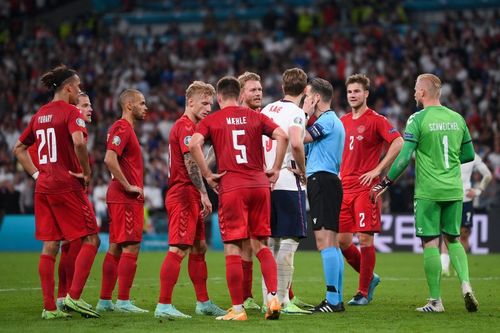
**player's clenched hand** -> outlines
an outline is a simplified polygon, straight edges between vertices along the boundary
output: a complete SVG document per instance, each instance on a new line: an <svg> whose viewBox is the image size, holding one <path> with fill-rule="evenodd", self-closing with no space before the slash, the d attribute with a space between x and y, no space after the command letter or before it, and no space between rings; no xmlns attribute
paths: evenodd
<svg viewBox="0 0 500 333"><path fill-rule="evenodd" d="M287 169L299 177L299 182L300 180L301 184L306 185L307 183L307 179L305 173L300 170L297 168L295 168L287 167Z"/></svg>
<svg viewBox="0 0 500 333"><path fill-rule="evenodd" d="M225 171L223 172L218 174L216 173L209 173L205 178L208 184L214 191L214 192L218 194L218 185L219 183L221 178L225 175L227 171Z"/></svg>
<svg viewBox="0 0 500 333"><path fill-rule="evenodd" d="M137 199L143 198L144 197L144 193L142 188L139 187L134 185L129 185L126 189L126 191L132 193L136 193L137 195Z"/></svg>
<svg viewBox="0 0 500 333"><path fill-rule="evenodd" d="M359 177L360 183L362 186L369 185L371 184L373 180L379 176L381 172L379 170L375 169L364 174Z"/></svg>
<svg viewBox="0 0 500 333"><path fill-rule="evenodd" d="M388 188L392 183L392 182L389 178L385 177L384 178L381 182L380 182L371 188L370 194L370 198L373 204L374 203L375 203L379 196L383 194Z"/></svg>
<svg viewBox="0 0 500 333"><path fill-rule="evenodd" d="M207 194L208 193L202 193L201 196L201 200L202 208L203 208L201 212L203 218L204 218L209 215L212 211L212 205Z"/></svg>
<svg viewBox="0 0 500 333"><path fill-rule="evenodd" d="M271 191L274 190L274 186L279 177L280 170L278 169L271 169L266 171L266 175L268 178L271 184Z"/></svg>

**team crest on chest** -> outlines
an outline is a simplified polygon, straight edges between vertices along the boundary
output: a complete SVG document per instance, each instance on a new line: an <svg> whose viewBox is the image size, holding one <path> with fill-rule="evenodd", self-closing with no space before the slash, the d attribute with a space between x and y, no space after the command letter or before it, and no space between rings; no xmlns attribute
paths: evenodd
<svg viewBox="0 0 500 333"><path fill-rule="evenodd" d="M366 130L365 126L363 125L361 125L357 127L357 132L361 134L362 133Z"/></svg>
<svg viewBox="0 0 500 333"><path fill-rule="evenodd" d="M112 142L113 145L118 146L121 144L121 138L118 136L114 136Z"/></svg>

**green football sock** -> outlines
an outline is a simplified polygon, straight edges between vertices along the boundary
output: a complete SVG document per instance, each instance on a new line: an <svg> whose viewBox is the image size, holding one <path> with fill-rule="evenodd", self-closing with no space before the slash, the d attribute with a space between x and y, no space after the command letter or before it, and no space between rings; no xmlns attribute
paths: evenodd
<svg viewBox="0 0 500 333"><path fill-rule="evenodd" d="M469 273L467 256L465 251L461 243L457 241L457 242L448 244L448 250L450 258L452 265L456 271L459 279L461 283L465 282L469 282Z"/></svg>
<svg viewBox="0 0 500 333"><path fill-rule="evenodd" d="M424 269L430 293L430 297L433 299L439 299L441 291L440 288L441 270L441 266L439 249L435 247L424 248Z"/></svg>

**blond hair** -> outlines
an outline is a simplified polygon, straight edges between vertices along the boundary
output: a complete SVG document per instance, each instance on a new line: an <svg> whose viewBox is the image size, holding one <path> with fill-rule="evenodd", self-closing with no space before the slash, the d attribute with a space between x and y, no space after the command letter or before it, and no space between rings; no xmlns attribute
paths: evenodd
<svg viewBox="0 0 500 333"><path fill-rule="evenodd" d="M186 90L186 101L190 98L194 97L193 96L198 94L204 96L209 96L213 97L215 95L215 91L214 87L210 84L200 81L195 81L190 84Z"/></svg>
<svg viewBox="0 0 500 333"><path fill-rule="evenodd" d="M247 81L261 81L261 79L259 75L255 73L246 71L237 78L239 79L237 79L240 85L240 89L242 89Z"/></svg>
<svg viewBox="0 0 500 333"><path fill-rule="evenodd" d="M436 75L428 73L424 73L426 74L422 74L417 77L417 82L420 82L425 90L429 93L430 96L437 98L439 98L441 93L441 85L442 87L441 81Z"/></svg>

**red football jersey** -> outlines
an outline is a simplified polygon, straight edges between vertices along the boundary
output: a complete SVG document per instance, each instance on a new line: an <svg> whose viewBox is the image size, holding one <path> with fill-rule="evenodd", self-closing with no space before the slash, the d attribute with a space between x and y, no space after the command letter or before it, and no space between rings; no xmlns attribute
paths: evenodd
<svg viewBox="0 0 500 333"><path fill-rule="evenodd" d="M38 147L36 143L35 143L28 148L28 152L32 160L32 161L37 168L39 170L40 166L38 158ZM86 128L82 128L83 133L85 141L86 143L88 140L88 135L87 130ZM80 165L77 166L79 166L77 170L71 170L76 173L81 173L83 170Z"/></svg>
<svg viewBox="0 0 500 333"><path fill-rule="evenodd" d="M221 179L219 186L219 193L230 191L240 188L269 187L270 183L264 171L264 166L262 140L262 134L271 137L273 132L278 126L269 118L248 108L236 106L230 106L210 114L200 122L196 131L204 136L206 140L211 140L216 157L218 173L228 171Z"/></svg>
<svg viewBox="0 0 500 333"><path fill-rule="evenodd" d="M109 130L107 141L107 150L111 150L115 151L118 157L118 161L121 169L125 177L130 184L143 188L143 162L141 148L138 139L132 126L126 119L120 119L113 124ZM108 188L106 199L107 203L144 203L144 198L137 199L137 193L132 193L126 192L118 180L112 178L111 182Z"/></svg>
<svg viewBox="0 0 500 333"><path fill-rule="evenodd" d="M169 139L169 168L168 191L169 195L179 194L180 196L179 190L185 189L186 186L190 186L197 190L192 183L184 163L184 154L189 153L189 142L195 130L196 125L188 117L184 115L176 121L170 132Z"/></svg>
<svg viewBox="0 0 500 333"><path fill-rule="evenodd" d="M386 143L390 143L400 135L396 128L383 116L373 110L368 109L359 119L352 119L352 112L344 115L341 119L345 129L346 137L342 158L340 173L344 192L356 192L369 189L375 184L379 182L378 178L373 180L372 184L361 187L359 177L363 174L372 170L378 165L381 155Z"/></svg>
<svg viewBox="0 0 500 333"><path fill-rule="evenodd" d="M32 118L28 126L20 136L19 141L28 146L34 145L35 152L31 152L33 161L38 167L40 174L36 182L35 192L52 194L68 192L82 189L82 182L77 178L69 174L69 171L77 172L81 170L78 160L74 151L74 147L71 134L77 131L86 133L85 122L80 116L80 111L74 106L63 101L55 101L42 106L39 110Z"/></svg>

